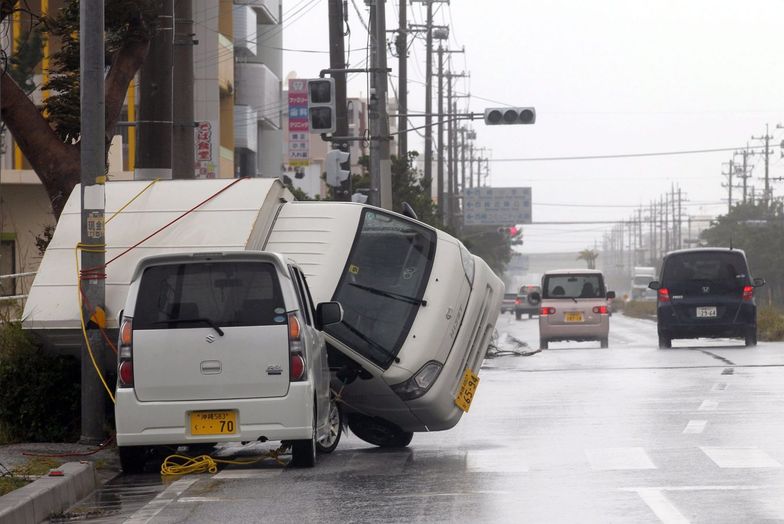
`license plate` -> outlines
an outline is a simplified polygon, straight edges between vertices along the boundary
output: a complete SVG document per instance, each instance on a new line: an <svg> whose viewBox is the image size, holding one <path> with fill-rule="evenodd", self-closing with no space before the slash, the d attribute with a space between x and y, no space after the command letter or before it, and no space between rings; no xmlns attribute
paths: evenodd
<svg viewBox="0 0 784 524"><path fill-rule="evenodd" d="M581 312L565 312L564 318L565 322L583 322L583 313Z"/></svg>
<svg viewBox="0 0 784 524"><path fill-rule="evenodd" d="M192 435L214 435L233 434L237 432L237 425L236 421L237 415L235 411L199 411L190 413L190 429Z"/></svg>
<svg viewBox="0 0 784 524"><path fill-rule="evenodd" d="M463 412L468 412L479 382L479 377L473 373L471 369L466 369L462 381L460 389L455 399L455 403Z"/></svg>
<svg viewBox="0 0 784 524"><path fill-rule="evenodd" d="M701 318L713 318L717 317L717 309L714 305L713 307L696 307L696 317Z"/></svg>

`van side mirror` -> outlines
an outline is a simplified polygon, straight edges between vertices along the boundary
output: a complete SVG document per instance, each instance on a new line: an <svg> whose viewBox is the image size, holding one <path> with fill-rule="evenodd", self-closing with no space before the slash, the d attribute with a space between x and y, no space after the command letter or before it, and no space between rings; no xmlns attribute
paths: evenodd
<svg viewBox="0 0 784 524"><path fill-rule="evenodd" d="M766 283L765 279L761 278L754 278L753 281L753 287L760 287L765 285Z"/></svg>
<svg viewBox="0 0 784 524"><path fill-rule="evenodd" d="M529 300L535 304L541 301L541 296L539 292L534 291L528 295Z"/></svg>
<svg viewBox="0 0 784 524"><path fill-rule="evenodd" d="M613 291L608 291L606 294L606 298L609 299L615 299L616 297L616 293Z"/></svg>
<svg viewBox="0 0 784 524"><path fill-rule="evenodd" d="M315 326L318 330L322 330L325 326L337 323L341 321L343 317L343 310L341 304L338 302L322 302L317 305L316 311Z"/></svg>
<svg viewBox="0 0 784 524"><path fill-rule="evenodd" d="M660 282L655 280L650 282L649 281L648 288L654 290L659 290L661 287Z"/></svg>

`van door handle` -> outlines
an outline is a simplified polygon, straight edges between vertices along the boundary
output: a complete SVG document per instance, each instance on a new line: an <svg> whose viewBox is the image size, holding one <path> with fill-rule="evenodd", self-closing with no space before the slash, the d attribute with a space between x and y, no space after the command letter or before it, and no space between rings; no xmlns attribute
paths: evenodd
<svg viewBox="0 0 784 524"><path fill-rule="evenodd" d="M202 374L220 374L222 370L222 365L220 361L214 360L209 360L205 361L202 361L200 365L201 370Z"/></svg>

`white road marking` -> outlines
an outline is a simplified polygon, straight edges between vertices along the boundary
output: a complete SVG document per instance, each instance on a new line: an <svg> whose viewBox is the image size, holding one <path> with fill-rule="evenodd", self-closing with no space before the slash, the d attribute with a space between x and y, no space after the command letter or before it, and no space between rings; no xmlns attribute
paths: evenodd
<svg viewBox="0 0 784 524"><path fill-rule="evenodd" d="M177 503L195 503L216 502L220 502L230 500L226 499L217 497L181 497L177 499Z"/></svg>
<svg viewBox="0 0 784 524"><path fill-rule="evenodd" d="M689 522L687 518L677 510L677 508L669 501L664 493L661 489L649 488L644 488L635 490L643 500L660 520L666 524L685 524Z"/></svg>
<svg viewBox="0 0 784 524"><path fill-rule="evenodd" d="M283 470L281 466L281 469L271 469L249 470L237 470L225 469L214 475L212 478L220 480L244 479L270 478L280 476Z"/></svg>
<svg viewBox="0 0 784 524"><path fill-rule="evenodd" d="M585 450L586 455L593 470L625 470L656 469L656 467L652 462L643 448L637 447L629 448L603 448L589 449Z"/></svg>
<svg viewBox="0 0 784 524"><path fill-rule="evenodd" d="M186 490L193 484L199 480L197 476L183 478L174 482L147 504L138 510L125 521L125 524L144 524L148 523L164 509L173 502Z"/></svg>
<svg viewBox="0 0 784 524"><path fill-rule="evenodd" d="M723 391L727 389L727 384L725 383L717 383L713 386L712 391Z"/></svg>
<svg viewBox="0 0 784 524"><path fill-rule="evenodd" d="M718 405L718 401L712 400L704 400L699 407L698 410L703 411L714 411L717 409Z"/></svg>
<svg viewBox="0 0 784 524"><path fill-rule="evenodd" d="M779 468L783 465L762 450L757 448L729 448L707 447L699 447L719 468Z"/></svg>
<svg viewBox="0 0 784 524"><path fill-rule="evenodd" d="M707 424L707 420L690 420L685 428L682 433L685 434L698 434L703 432Z"/></svg>

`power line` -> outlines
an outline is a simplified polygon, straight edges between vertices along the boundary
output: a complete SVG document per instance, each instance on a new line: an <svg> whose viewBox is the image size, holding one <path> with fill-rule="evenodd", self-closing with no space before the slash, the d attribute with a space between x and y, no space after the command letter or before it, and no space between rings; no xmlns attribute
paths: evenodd
<svg viewBox="0 0 784 524"><path fill-rule="evenodd" d="M728 148L718 148L657 152L633 153L596 155L574 156L538 157L508 158L499 158L489 159L493 162L523 162L546 161L583 160L604 159L628 158L683 155L733 151L740 149L738 147L732 147ZM761 146L757 149L764 147L765 146Z"/></svg>

